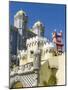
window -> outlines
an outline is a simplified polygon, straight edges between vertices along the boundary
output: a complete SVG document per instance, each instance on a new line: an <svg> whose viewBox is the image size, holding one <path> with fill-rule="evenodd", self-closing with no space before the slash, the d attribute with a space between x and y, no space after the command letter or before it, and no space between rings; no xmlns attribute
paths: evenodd
<svg viewBox="0 0 68 90"><path fill-rule="evenodd" d="M28 65L28 69L30 70L31 69L31 65L29 63Z"/></svg>
<svg viewBox="0 0 68 90"><path fill-rule="evenodd" d="M31 51L31 54L33 54L33 51Z"/></svg>
<svg viewBox="0 0 68 90"><path fill-rule="evenodd" d="M51 50L50 48L49 53L52 53L52 49Z"/></svg>
<svg viewBox="0 0 68 90"><path fill-rule="evenodd" d="M32 44L33 47L34 43L34 41Z"/></svg>
<svg viewBox="0 0 68 90"><path fill-rule="evenodd" d="M46 49L46 54L48 51L48 49Z"/></svg>
<svg viewBox="0 0 68 90"><path fill-rule="evenodd" d="M36 40L35 45L37 45L37 41Z"/></svg>
<svg viewBox="0 0 68 90"><path fill-rule="evenodd" d="M31 49L30 54L31 59L32 58L34 54L34 53Z"/></svg>

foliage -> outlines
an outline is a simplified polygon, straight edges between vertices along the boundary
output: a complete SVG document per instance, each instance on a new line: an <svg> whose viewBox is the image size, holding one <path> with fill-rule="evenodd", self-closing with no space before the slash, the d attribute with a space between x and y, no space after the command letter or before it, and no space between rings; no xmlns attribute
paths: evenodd
<svg viewBox="0 0 68 90"><path fill-rule="evenodd" d="M14 28L11 24L10 26L10 31L11 33L14 29Z"/></svg>
<svg viewBox="0 0 68 90"><path fill-rule="evenodd" d="M51 75L48 81L48 85L51 86L52 85L56 85L57 84L57 80L55 75Z"/></svg>

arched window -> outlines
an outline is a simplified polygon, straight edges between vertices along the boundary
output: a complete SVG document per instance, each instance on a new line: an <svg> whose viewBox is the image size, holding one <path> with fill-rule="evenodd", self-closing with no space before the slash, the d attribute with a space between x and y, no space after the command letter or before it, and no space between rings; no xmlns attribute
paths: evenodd
<svg viewBox="0 0 68 90"><path fill-rule="evenodd" d="M46 49L46 54L48 51L48 49Z"/></svg>
<svg viewBox="0 0 68 90"><path fill-rule="evenodd" d="M32 69L31 68L31 64L28 64L28 70Z"/></svg>
<svg viewBox="0 0 68 90"><path fill-rule="evenodd" d="M35 45L37 45L37 41L36 40Z"/></svg>
<svg viewBox="0 0 68 90"><path fill-rule="evenodd" d="M30 53L30 58L33 58L34 54L34 51L31 50Z"/></svg>
<svg viewBox="0 0 68 90"><path fill-rule="evenodd" d="M52 49L51 50L50 48L49 53L52 53Z"/></svg>
<svg viewBox="0 0 68 90"><path fill-rule="evenodd" d="M34 42L32 42L32 47L34 44Z"/></svg>

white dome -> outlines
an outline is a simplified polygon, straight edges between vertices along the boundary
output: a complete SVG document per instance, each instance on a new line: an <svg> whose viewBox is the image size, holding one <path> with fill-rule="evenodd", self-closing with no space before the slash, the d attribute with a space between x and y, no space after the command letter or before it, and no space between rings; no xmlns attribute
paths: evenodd
<svg viewBox="0 0 68 90"><path fill-rule="evenodd" d="M26 15L26 13L22 10L20 10L16 13L15 17L20 15L24 15L22 14Z"/></svg>
<svg viewBox="0 0 68 90"><path fill-rule="evenodd" d="M44 26L43 25L40 21L38 21L33 25L33 29L34 28L38 26L42 26L40 25Z"/></svg>

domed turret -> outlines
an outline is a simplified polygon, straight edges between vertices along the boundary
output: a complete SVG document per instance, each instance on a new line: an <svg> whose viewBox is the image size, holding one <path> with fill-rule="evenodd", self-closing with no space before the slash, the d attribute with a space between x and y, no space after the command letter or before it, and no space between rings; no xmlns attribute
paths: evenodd
<svg viewBox="0 0 68 90"><path fill-rule="evenodd" d="M43 36L44 32L44 28L43 24L39 21L38 21L33 25L32 29L33 27L33 32L39 36Z"/></svg>
<svg viewBox="0 0 68 90"><path fill-rule="evenodd" d="M39 21L37 21L33 26L33 28L38 27L42 27L44 25Z"/></svg>
<svg viewBox="0 0 68 90"><path fill-rule="evenodd" d="M14 17L14 28L15 26L18 30L18 35L17 39L18 43L17 48L17 53L18 51L19 50L23 50L23 48L26 48L26 44L25 39L26 41L26 36L27 24L28 18L26 14L23 10L19 10Z"/></svg>
<svg viewBox="0 0 68 90"><path fill-rule="evenodd" d="M22 28L22 27L24 24L25 22L26 24L28 19L26 14L23 10L19 10L14 16L14 26L17 28Z"/></svg>
<svg viewBox="0 0 68 90"><path fill-rule="evenodd" d="M21 11L18 11L14 17L22 16L22 15L26 16L26 14L23 10L19 10Z"/></svg>

